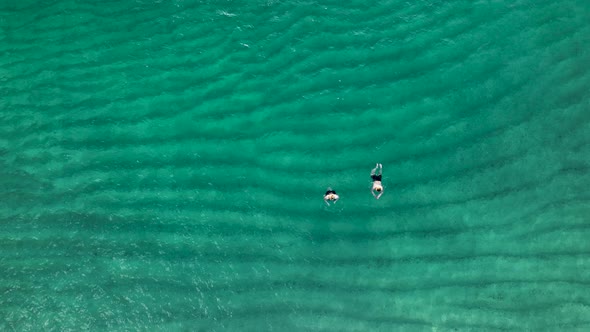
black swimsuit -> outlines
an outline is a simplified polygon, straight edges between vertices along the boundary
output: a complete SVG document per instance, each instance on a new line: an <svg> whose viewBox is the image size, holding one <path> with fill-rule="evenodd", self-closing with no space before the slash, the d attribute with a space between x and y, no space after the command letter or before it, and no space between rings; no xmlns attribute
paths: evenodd
<svg viewBox="0 0 590 332"><path fill-rule="evenodd" d="M325 195L325 196L331 194L336 194L336 192L332 190L328 190Z"/></svg>
<svg viewBox="0 0 590 332"><path fill-rule="evenodd" d="M382 175L371 175L372 180L375 181L381 181L382 177Z"/></svg>

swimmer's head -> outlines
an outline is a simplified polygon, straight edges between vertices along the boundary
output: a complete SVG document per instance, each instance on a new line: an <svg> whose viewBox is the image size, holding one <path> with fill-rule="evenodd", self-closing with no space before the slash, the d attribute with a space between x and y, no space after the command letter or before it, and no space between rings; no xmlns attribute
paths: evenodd
<svg viewBox="0 0 590 332"><path fill-rule="evenodd" d="M376 189L375 190L379 192L382 191L382 187L376 187Z"/></svg>

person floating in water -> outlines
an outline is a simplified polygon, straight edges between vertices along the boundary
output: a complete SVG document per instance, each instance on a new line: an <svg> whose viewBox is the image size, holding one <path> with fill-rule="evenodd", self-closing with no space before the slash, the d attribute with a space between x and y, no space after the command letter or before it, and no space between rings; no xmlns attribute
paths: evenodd
<svg viewBox="0 0 590 332"><path fill-rule="evenodd" d="M336 202L339 198L339 197L334 190L333 191L331 187L328 187L324 197L325 204L326 203L329 207L330 203L329 205L328 201L333 201L333 203L337 203Z"/></svg>
<svg viewBox="0 0 590 332"><path fill-rule="evenodd" d="M371 177L373 181L373 183L371 191L372 195L377 199L379 199L383 193L383 187L381 182L382 178L382 164L378 163L377 163L375 168L371 170ZM378 192L378 195L375 194L375 192Z"/></svg>

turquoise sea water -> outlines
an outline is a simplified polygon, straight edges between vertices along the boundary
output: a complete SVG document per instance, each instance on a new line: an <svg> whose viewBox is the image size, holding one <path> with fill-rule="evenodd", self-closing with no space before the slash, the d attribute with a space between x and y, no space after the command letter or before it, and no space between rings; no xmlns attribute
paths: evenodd
<svg viewBox="0 0 590 332"><path fill-rule="evenodd" d="M590 330L590 2L585 0L459 1L179 1L4 1L0 3L0 331L33 331L571 331ZM383 163L385 192L379 201L370 196L370 171L376 162ZM321 198L329 185L342 196L336 205L327 207Z"/></svg>

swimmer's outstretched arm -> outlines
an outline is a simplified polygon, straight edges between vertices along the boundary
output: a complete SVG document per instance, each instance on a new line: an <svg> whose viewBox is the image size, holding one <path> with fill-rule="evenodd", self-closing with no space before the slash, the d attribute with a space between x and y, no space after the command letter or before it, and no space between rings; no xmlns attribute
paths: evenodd
<svg viewBox="0 0 590 332"><path fill-rule="evenodd" d="M335 198L333 203L335 204L339 199L339 197Z"/></svg>
<svg viewBox="0 0 590 332"><path fill-rule="evenodd" d="M375 190L373 189L375 188L371 189L371 192L373 196L377 199L379 199L383 193L383 188L382 191L377 195L375 195Z"/></svg>
<svg viewBox="0 0 590 332"><path fill-rule="evenodd" d="M325 197L324 200L326 204L326 205L330 206L330 205Z"/></svg>

